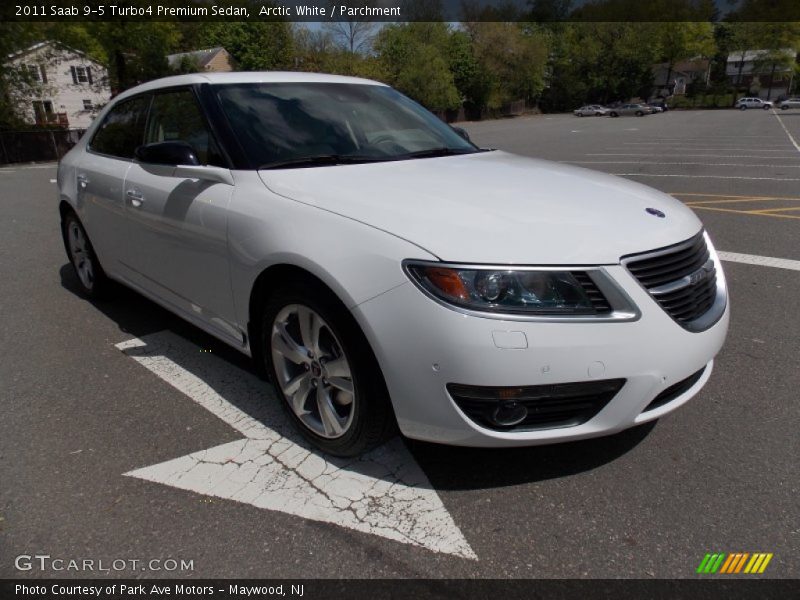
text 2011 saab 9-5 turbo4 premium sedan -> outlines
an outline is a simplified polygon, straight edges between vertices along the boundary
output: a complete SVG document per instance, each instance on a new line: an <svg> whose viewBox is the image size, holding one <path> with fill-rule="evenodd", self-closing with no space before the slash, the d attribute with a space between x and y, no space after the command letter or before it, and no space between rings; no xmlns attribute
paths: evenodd
<svg viewBox="0 0 800 600"><path fill-rule="evenodd" d="M685 403L705 385L729 327L727 291L721 265L707 233L694 213L672 197L631 181L575 167L479 148L419 105L386 85L356 78L296 73L230 73L175 76L141 85L116 97L59 165L58 184L64 244L85 295L101 295L111 279L123 283L251 357L268 376L298 429L324 452L352 456L383 440L397 428L408 437L457 445L520 446L606 435L655 419Z"/></svg>

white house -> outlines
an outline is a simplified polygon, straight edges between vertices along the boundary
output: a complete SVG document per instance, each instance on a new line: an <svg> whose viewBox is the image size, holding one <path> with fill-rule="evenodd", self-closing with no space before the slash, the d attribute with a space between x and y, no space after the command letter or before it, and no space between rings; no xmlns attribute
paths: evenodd
<svg viewBox="0 0 800 600"><path fill-rule="evenodd" d="M730 53L727 58L726 75L731 83L737 87L742 88L747 87L751 95L756 95L766 99L786 95L791 87L798 53L790 47L776 51L762 50L741 50Z"/></svg>
<svg viewBox="0 0 800 600"><path fill-rule="evenodd" d="M25 119L36 125L58 125L71 128L87 128L104 104L109 101L111 94L107 69L83 53L53 41L44 41L8 56L6 60L24 76L16 78L16 99Z"/></svg>

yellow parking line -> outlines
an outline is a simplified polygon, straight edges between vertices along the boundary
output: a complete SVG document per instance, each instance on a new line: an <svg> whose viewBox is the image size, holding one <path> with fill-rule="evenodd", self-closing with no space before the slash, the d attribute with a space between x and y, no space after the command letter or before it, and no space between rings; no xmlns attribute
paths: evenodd
<svg viewBox="0 0 800 600"><path fill-rule="evenodd" d="M787 207L783 208L763 209L747 211L754 214L767 214L775 212L790 211L795 211L800 210L800 207Z"/></svg>
<svg viewBox="0 0 800 600"><path fill-rule="evenodd" d="M686 202L687 205L692 206L698 205L719 204L769 201L777 201L782 200L789 201L800 202L800 198L785 198L749 197L744 198L742 197L733 197L728 199L701 201L696 201L694 200Z"/></svg>
<svg viewBox="0 0 800 600"><path fill-rule="evenodd" d="M796 197L763 196L741 195L719 194L695 193L690 193L676 192L669 195L678 196L685 196L717 198L740 199L746 199L750 200L761 199L767 200L768 199L782 199L795 200L800 198Z"/></svg>
<svg viewBox="0 0 800 600"><path fill-rule="evenodd" d="M800 219L800 215L791 215L768 213L762 213L754 211L746 211L707 206L691 206L696 209L732 213L755 216L759 216L792 219Z"/></svg>

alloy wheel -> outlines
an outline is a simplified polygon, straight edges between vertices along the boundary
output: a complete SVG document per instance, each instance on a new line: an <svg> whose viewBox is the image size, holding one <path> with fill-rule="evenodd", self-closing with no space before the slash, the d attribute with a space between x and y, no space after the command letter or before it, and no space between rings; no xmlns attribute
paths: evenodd
<svg viewBox="0 0 800 600"><path fill-rule="evenodd" d="M72 220L68 226L68 239L71 258L77 274L85 288L91 290L94 284L94 270L90 253L88 241L81 227L76 221Z"/></svg>
<svg viewBox="0 0 800 600"><path fill-rule="evenodd" d="M270 337L271 354L278 385L283 393L289 406L298 419L315 434L323 438L334 439L343 436L351 426L355 414L356 398L350 364L340 341L329 325L316 311L302 304L289 304L279 311L273 322Z"/></svg>

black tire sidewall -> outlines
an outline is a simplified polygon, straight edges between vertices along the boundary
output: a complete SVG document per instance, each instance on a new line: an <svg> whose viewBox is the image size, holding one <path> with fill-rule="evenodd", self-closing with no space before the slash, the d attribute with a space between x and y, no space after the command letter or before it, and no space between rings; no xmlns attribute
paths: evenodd
<svg viewBox="0 0 800 600"><path fill-rule="evenodd" d="M283 285L268 297L263 306L261 316L261 350L265 369L285 410L302 435L310 442L327 453L338 456L354 456L384 440L385 422L388 396L376 362L366 341L352 315L324 288L304 282L290 282ZM322 437L313 432L297 417L279 386L277 375L273 362L270 341L274 319L284 307L292 304L301 304L313 310L321 316L338 339L350 365L355 394L353 420L347 432L339 438L331 439Z"/></svg>

